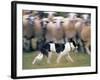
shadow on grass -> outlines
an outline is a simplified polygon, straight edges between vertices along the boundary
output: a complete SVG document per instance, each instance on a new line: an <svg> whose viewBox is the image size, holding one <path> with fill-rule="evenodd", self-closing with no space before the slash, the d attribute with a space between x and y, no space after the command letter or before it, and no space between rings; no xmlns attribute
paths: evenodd
<svg viewBox="0 0 100 80"><path fill-rule="evenodd" d="M69 67L77 67L90 66L91 64L91 60L89 55L85 53L71 53L71 57L73 58L74 62L73 63L69 61L67 61L65 57L67 56L62 57L60 62L58 65L56 62L56 57L57 57L54 53L51 59L51 63L49 64L47 64L47 58L45 57L44 56L43 60L38 62L33 65L32 62L35 57L37 54L37 52L35 51L32 52L24 52L23 55L23 69L33 69L48 68L54 68Z"/></svg>

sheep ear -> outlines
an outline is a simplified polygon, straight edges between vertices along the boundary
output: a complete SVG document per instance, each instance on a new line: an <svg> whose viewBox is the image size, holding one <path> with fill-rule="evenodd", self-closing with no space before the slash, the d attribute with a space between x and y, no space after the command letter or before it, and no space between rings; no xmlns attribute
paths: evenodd
<svg viewBox="0 0 100 80"><path fill-rule="evenodd" d="M26 20L30 20L29 16L27 19L26 17Z"/></svg>
<svg viewBox="0 0 100 80"><path fill-rule="evenodd" d="M46 23L49 23L49 21L46 21Z"/></svg>
<svg viewBox="0 0 100 80"><path fill-rule="evenodd" d="M54 20L53 23L56 23Z"/></svg>
<svg viewBox="0 0 100 80"><path fill-rule="evenodd" d="M64 23L64 21L61 21L61 23Z"/></svg>

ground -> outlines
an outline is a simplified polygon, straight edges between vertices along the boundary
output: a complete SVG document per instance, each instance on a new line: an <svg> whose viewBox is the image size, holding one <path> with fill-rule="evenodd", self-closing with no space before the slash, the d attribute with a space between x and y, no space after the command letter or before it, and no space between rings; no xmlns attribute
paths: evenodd
<svg viewBox="0 0 100 80"><path fill-rule="evenodd" d="M89 55L85 53L71 53L71 57L73 58L74 62L73 63L69 61L67 61L65 57L67 56L62 57L61 61L58 65L56 62L56 57L58 57L54 54L51 60L51 63L49 64L47 64L46 60L47 62L47 58L45 56L42 61L38 62L33 65L32 62L35 57L37 54L37 52L35 51L33 52L24 52L23 55L23 69L32 69L47 68L54 68L69 67L75 67L90 66L91 64L90 55Z"/></svg>

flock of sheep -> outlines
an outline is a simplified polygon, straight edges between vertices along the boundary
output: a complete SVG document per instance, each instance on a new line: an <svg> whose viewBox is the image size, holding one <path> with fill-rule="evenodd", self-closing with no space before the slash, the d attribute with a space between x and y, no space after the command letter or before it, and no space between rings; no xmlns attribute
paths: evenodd
<svg viewBox="0 0 100 80"><path fill-rule="evenodd" d="M58 15L59 12L55 12L45 11L37 11L23 10L23 16L22 14L23 20L22 18L23 22L23 48L27 50L31 49L30 48L31 40L35 38L37 38L37 42L39 40L45 40L47 42L53 41L55 43L64 43L70 40L76 41L75 42L78 46L79 49L78 50L82 52L86 52L86 53L90 54L91 50L90 48L91 46L91 18L90 20L91 16L92 15L85 13L76 13L72 12L74 13L67 12L63 14L65 15ZM60 13L64 13L62 12L60 12Z"/></svg>

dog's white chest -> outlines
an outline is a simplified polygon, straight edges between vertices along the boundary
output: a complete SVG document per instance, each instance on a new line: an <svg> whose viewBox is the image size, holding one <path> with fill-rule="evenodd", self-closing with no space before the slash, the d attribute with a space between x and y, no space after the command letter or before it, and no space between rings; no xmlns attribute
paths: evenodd
<svg viewBox="0 0 100 80"><path fill-rule="evenodd" d="M52 52L56 52L55 45L56 44L50 43L50 49Z"/></svg>

